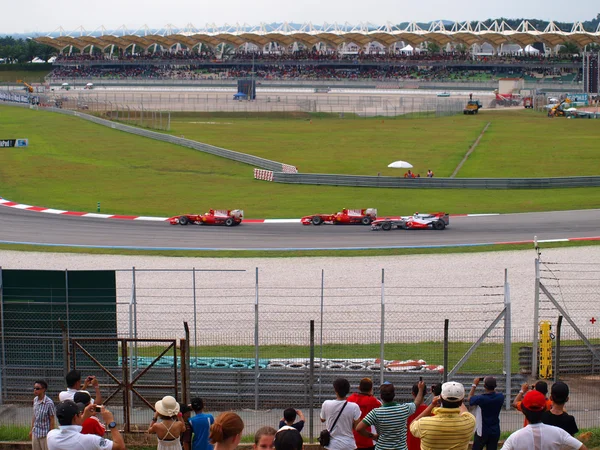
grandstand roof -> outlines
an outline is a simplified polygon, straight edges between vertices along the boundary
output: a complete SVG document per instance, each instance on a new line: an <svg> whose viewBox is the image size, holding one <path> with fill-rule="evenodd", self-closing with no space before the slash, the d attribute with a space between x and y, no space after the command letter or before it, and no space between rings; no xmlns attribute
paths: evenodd
<svg viewBox="0 0 600 450"><path fill-rule="evenodd" d="M131 33L125 26L109 33L103 26L93 32L88 32L82 28L68 34L60 27L57 36L34 37L34 40L61 50L69 46L83 49L91 45L102 48L113 45L124 49L132 45L148 48L156 44L166 48L179 44L192 48L199 44L215 47L222 43L239 46L248 42L261 47L271 42L275 42L285 46L298 43L311 47L321 42L333 47L352 42L363 46L375 41L387 46L400 42L416 46L424 42L434 42L441 45L452 43L470 45L488 43L496 47L502 44L517 44L523 47L536 42L543 42L550 46L571 42L581 47L591 43L600 43L600 24L595 32L586 31L580 21L573 24L570 31L563 31L552 21L542 30L538 30L527 21L523 21L515 30L503 21L495 21L490 24L465 22L457 22L449 26L440 21L430 23L429 29L423 29L413 21L402 28L391 24L376 26L368 23L356 26L332 24L314 26L310 23L301 25L285 23L277 27L264 25L253 27L246 25L225 26L207 25L201 30L190 24L181 30L170 25L161 30L151 30L146 26Z"/></svg>

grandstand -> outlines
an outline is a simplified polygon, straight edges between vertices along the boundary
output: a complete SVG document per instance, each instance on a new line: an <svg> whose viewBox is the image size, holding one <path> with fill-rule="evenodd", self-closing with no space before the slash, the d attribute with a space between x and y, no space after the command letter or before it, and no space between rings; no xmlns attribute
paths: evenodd
<svg viewBox="0 0 600 450"><path fill-rule="evenodd" d="M252 73L258 80L332 80L488 82L505 77L520 77L535 83L549 82L570 84L579 83L582 78L582 55L557 53L559 45L569 42L581 49L586 45L600 43L600 27L594 31L585 30L581 23L574 24L569 32L562 30L552 22L541 32L524 20L515 30L502 21L489 24L456 23L448 28L441 22L433 22L426 31L413 22L402 28L390 25L381 27L367 26L352 27L299 25L284 24L275 29L266 27L222 27L208 26L201 30L190 28L179 30L170 28L161 33L145 29L132 33L122 29L115 33L85 33L81 29L78 36L68 35L37 37L35 41L52 46L60 51L50 78L55 80L92 79L137 79L226 80L246 77ZM489 47L487 52L475 52L485 46Z"/></svg>

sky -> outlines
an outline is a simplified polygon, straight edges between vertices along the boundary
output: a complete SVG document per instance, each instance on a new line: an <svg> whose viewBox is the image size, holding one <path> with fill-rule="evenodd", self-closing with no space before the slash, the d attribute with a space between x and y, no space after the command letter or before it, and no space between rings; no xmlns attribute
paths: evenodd
<svg viewBox="0 0 600 450"><path fill-rule="evenodd" d="M532 18L569 22L591 20L600 12L600 2L596 0L580 0L568 2L561 0L500 0L494 1L450 0L438 0L403 2L396 0L379 0L375 2L350 0L227 0L223 1L195 0L147 0L143 1L121 0L102 0L94 2L84 2L72 0L27 0L25 8L8 15L5 7L0 15L0 35L23 33L33 35L46 34L61 27L68 32L84 27L89 33L103 26L110 32L124 25L129 29L135 30L144 26L160 29L170 24L177 28L183 28L190 24L202 29L205 24L241 24L258 25L262 23L285 22L322 24L326 22L343 24L347 22L353 24L368 22L375 24L410 22L428 22L436 20L468 21L502 17L509 18Z"/></svg>

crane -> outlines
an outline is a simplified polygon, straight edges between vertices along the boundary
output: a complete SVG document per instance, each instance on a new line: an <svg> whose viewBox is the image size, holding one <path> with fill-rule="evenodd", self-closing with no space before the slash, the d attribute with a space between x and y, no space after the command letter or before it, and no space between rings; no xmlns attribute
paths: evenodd
<svg viewBox="0 0 600 450"><path fill-rule="evenodd" d="M32 93L34 92L34 88L31 85L26 82L22 80L17 80L17 83L20 83L24 85L26 90L30 93Z"/></svg>

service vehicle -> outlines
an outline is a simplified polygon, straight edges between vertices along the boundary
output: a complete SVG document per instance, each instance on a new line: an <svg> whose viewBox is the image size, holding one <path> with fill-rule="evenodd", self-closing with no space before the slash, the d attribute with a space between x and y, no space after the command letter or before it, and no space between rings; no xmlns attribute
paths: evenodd
<svg viewBox="0 0 600 450"><path fill-rule="evenodd" d="M206 213L201 215L189 214L172 217L168 219L171 225L186 225L190 224L199 225L223 225L228 227L238 225L243 221L243 210L217 210L211 209Z"/></svg>
<svg viewBox="0 0 600 450"><path fill-rule="evenodd" d="M317 214L303 217L300 222L304 225L339 224L355 224L370 225L377 217L377 210L374 208L369 208L365 209L342 209L342 211L334 214Z"/></svg>
<svg viewBox="0 0 600 450"><path fill-rule="evenodd" d="M444 230L449 224L449 214L442 212L423 214L417 212L411 216L389 217L376 219L371 225L371 230L381 230L388 231L392 229L425 229Z"/></svg>
<svg viewBox="0 0 600 450"><path fill-rule="evenodd" d="M477 114L480 108L481 109L482 107L482 103L478 100L469 100L469 101L463 111L464 114Z"/></svg>

